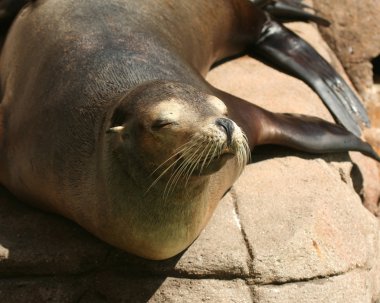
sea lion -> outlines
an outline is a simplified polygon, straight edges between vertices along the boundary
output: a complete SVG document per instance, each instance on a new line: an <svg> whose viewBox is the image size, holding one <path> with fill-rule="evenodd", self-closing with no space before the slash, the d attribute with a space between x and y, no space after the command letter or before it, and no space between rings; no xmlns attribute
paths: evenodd
<svg viewBox="0 0 380 303"><path fill-rule="evenodd" d="M370 146L342 127L311 117L272 113L213 87L205 81L204 77L213 64L223 59L243 52L267 54L278 63L307 78L310 85L339 103L338 110L332 108L338 119L355 133L361 133L356 120L367 122L365 114L347 86L310 47L269 17L259 5L269 5L242 0L203 1L159 0L152 6L151 1L117 0L38 0L27 3L13 23L1 52L0 63L1 98L0 111L0 182L18 197L41 208L64 215L105 241L131 253L154 260L166 259L179 253L191 244L207 223L218 202L239 176L254 146L269 143L280 144L311 152L358 150L380 160ZM300 51L289 52L292 45L300 45ZM317 60L317 69L309 62L299 64L304 61Z"/></svg>

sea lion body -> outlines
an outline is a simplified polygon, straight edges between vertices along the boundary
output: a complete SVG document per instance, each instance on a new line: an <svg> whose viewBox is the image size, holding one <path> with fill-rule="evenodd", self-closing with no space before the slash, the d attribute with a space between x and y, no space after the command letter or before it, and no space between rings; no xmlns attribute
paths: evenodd
<svg viewBox="0 0 380 303"><path fill-rule="evenodd" d="M72 1L46 0L28 5L14 23L1 56L1 83L3 92L2 115L6 116L4 136L0 151L1 183L24 200L72 219L107 242L147 258L160 259L174 255L189 245L197 236L208 220L221 197L229 189L240 173L232 159L217 173L189 181L185 189L181 188L163 199L163 188L157 192L157 184L146 193L149 186L149 171L144 171L137 187L122 170L116 160L113 164L106 143L114 135L104 135L110 126L110 117L117 101L132 89L144 83L158 79L189 84L206 93L210 91L202 76L217 59L241 50L239 39L234 43L226 43L236 38L235 33L242 32L239 25L242 16L231 16L233 6L245 1L181 1L160 1L151 8L151 1ZM201 18L193 20L194 15L199 10L203 11ZM184 111L191 115L190 108L196 106L195 101L187 100L194 103ZM219 37L221 28L225 34L224 42ZM197 30L187 28L190 21Z"/></svg>
<svg viewBox="0 0 380 303"><path fill-rule="evenodd" d="M66 216L107 242L134 254L151 259L165 259L178 253L192 243L209 219L218 202L239 176L245 159L245 132L251 149L255 144L276 143L318 152L320 145L309 133L317 134L319 138L333 129L323 146L326 151L340 150L329 147L342 142L341 136L347 136L342 150L347 150L346 141L361 145L359 139L329 125L297 129L305 119L272 114L247 102L213 88L202 78L217 60L242 52L259 38L268 20L264 12L246 0L191 1L169 0L152 1L116 0L37 0L27 5L15 20L5 42L0 59L1 100L0 109L0 182L18 197L37 206ZM219 140L223 146L218 159L210 159L214 151L209 146ZM180 167L170 174L170 163ZM182 164L186 159L199 164ZM197 158L201 149L206 151ZM208 170L201 170L209 164Z"/></svg>

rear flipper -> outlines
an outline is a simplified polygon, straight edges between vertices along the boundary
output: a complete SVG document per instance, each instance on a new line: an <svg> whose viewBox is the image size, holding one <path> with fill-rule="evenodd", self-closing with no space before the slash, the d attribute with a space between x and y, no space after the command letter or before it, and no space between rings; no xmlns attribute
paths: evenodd
<svg viewBox="0 0 380 303"><path fill-rule="evenodd" d="M323 26L329 26L331 22L315 14L315 12L313 8L305 4L304 4L302 0L249 0L253 3L258 6L259 6L269 13L276 19L282 22L301 21L308 22L306 21L311 21Z"/></svg>
<svg viewBox="0 0 380 303"><path fill-rule="evenodd" d="M256 42L249 51L251 56L266 60L280 69L301 79L314 89L338 121L351 132L359 137L361 133L361 124L369 127L370 123L365 109L360 101L346 83L328 63L306 42L298 36L280 24L272 20L268 19L262 30L260 38Z"/></svg>

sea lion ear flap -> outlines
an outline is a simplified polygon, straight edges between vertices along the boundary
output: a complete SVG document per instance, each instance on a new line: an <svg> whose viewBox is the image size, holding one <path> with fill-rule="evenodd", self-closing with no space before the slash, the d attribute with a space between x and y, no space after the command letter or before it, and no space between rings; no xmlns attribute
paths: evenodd
<svg viewBox="0 0 380 303"><path fill-rule="evenodd" d="M124 126L116 126L109 128L106 132L107 134L116 133L121 134L125 128Z"/></svg>
<svg viewBox="0 0 380 303"><path fill-rule="evenodd" d="M121 135L126 133L127 129L127 125L128 115L124 108L122 107L117 107L113 112L111 120L111 127L106 130L107 135L108 134L117 134Z"/></svg>
<svg viewBox="0 0 380 303"><path fill-rule="evenodd" d="M110 135L111 136L115 135L125 141L130 137L130 130L127 124L122 124L124 125L119 125L111 127L106 130L106 134Z"/></svg>

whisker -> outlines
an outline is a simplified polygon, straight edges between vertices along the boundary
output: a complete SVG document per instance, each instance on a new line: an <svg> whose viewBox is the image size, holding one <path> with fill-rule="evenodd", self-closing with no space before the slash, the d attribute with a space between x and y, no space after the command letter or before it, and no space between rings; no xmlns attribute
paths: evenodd
<svg viewBox="0 0 380 303"><path fill-rule="evenodd" d="M145 194L160 180L172 167L176 165L176 163L182 159L182 157L180 157L176 160L165 169L152 183L149 187L145 193Z"/></svg>
<svg viewBox="0 0 380 303"><path fill-rule="evenodd" d="M172 155L155 168L151 175L162 169L159 175L152 183L147 190L146 193L152 188L166 175L170 172L164 189L162 195L163 199L166 200L176 188L179 182L183 183L184 187L186 188L192 175L193 175L195 170L199 170L199 174L211 165L212 161L220 157L223 153L226 144L219 141L214 141L205 136L193 136L185 143L176 149ZM242 173L251 156L247 136L242 132L242 137L235 141L233 147L238 172Z"/></svg>
<svg viewBox="0 0 380 303"><path fill-rule="evenodd" d="M212 155L209 160L206 166L207 167L209 166L211 162L215 157L217 154L217 146L213 145L214 149Z"/></svg>
<svg viewBox="0 0 380 303"><path fill-rule="evenodd" d="M185 146L190 143L191 143L190 139L189 141L185 143L179 147L175 150L175 153L162 163L150 174L151 176L166 163L172 159L172 158L176 156L182 152L187 148L189 147ZM180 150L178 149L183 148Z"/></svg>
<svg viewBox="0 0 380 303"><path fill-rule="evenodd" d="M205 157L204 158L200 171L200 172L203 171L204 166L212 149L213 142L211 141L209 141L209 142L205 149L205 151L207 147L208 149L208 151Z"/></svg>
<svg viewBox="0 0 380 303"><path fill-rule="evenodd" d="M183 152L182 157L184 160L176 169L170 177L165 187L164 192L164 196L168 196L171 190L173 182L178 178L180 178L182 171L188 164L189 159L188 159L187 155L193 148L193 147L197 145L197 141L194 141L192 145ZM201 147L202 146L198 146L198 149L195 151L198 151Z"/></svg>
<svg viewBox="0 0 380 303"><path fill-rule="evenodd" d="M176 150L180 149L180 150L176 152L166 160L157 167L150 175L151 176L166 163L173 158L178 155L185 152L187 149L191 149L191 148L196 145L185 146L192 142L189 139L189 141L177 148ZM174 161L156 178L148 188L145 193L146 194L171 168L183 158L183 156L180 156L179 158Z"/></svg>
<svg viewBox="0 0 380 303"><path fill-rule="evenodd" d="M185 186L187 185L190 178L197 166L199 166L200 162L202 159L206 150L207 149L203 149L202 152L193 164L189 169L186 174L187 176L185 184ZM202 170L201 168L200 172L201 174L201 170Z"/></svg>
<svg viewBox="0 0 380 303"><path fill-rule="evenodd" d="M179 170L177 170L173 176L174 178L172 180L168 180L172 182L171 183L170 185L168 194L170 193L173 188L174 190L174 188L182 176L185 175L185 171L186 172L188 167L191 167L192 163L194 159L197 155L197 152L202 149L202 144L199 144L199 142L197 142L199 146L198 149L196 149L188 159L187 157L184 163L186 165L182 165ZM186 183L185 186L187 185Z"/></svg>

